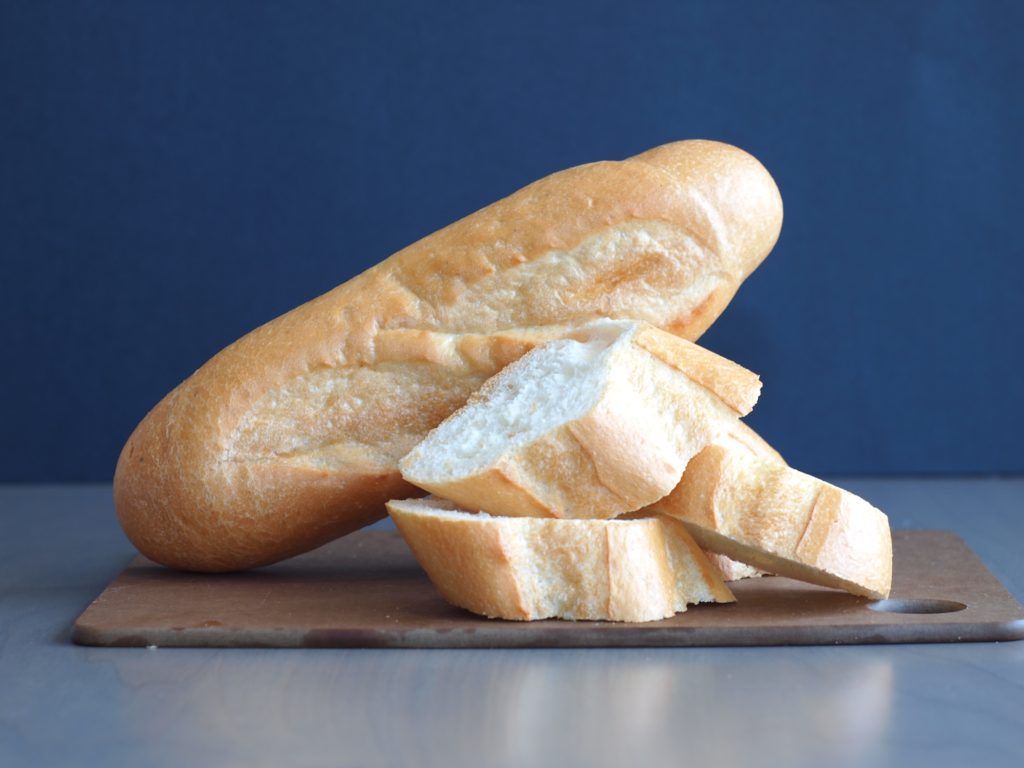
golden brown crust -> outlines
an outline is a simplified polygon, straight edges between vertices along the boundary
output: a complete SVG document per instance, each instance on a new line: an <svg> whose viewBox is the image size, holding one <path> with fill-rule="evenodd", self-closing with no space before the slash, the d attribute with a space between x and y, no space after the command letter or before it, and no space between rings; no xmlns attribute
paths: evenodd
<svg viewBox="0 0 1024 768"><path fill-rule="evenodd" d="M824 483L815 500L809 520L796 549L796 559L824 572L840 575L844 579L864 587L864 594L874 597L887 597L891 588L892 566L891 535L887 518L864 500L844 490Z"/></svg>
<svg viewBox="0 0 1024 768"><path fill-rule="evenodd" d="M752 410L760 394L761 384L757 375L737 364L708 350L691 343L686 342L671 334L654 327L645 327L637 334L634 343L683 373L716 395L740 416L745 416Z"/></svg>
<svg viewBox="0 0 1024 768"><path fill-rule="evenodd" d="M409 493L397 474L396 461L428 430L456 409L482 381L541 340L596 317L637 317L693 340L707 328L748 273L766 256L777 238L782 212L777 189L766 171L745 152L712 142L680 142L626 161L597 163L552 175L412 245L359 276L244 336L211 359L150 412L125 444L114 478L115 505L126 533L145 555L171 567L200 570L234 570L267 563L318 545L382 515L387 497Z"/></svg>
<svg viewBox="0 0 1024 768"><path fill-rule="evenodd" d="M757 432L743 422L737 422L734 427L718 442L730 442L737 445L750 454L770 462L786 465L786 461L776 449L772 446Z"/></svg>

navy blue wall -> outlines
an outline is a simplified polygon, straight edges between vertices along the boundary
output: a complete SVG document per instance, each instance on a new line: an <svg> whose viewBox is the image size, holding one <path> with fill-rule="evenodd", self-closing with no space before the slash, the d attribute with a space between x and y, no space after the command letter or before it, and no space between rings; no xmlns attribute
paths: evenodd
<svg viewBox="0 0 1024 768"><path fill-rule="evenodd" d="M817 473L1024 472L1022 245L1024 130L1024 4L1016 2L594 2L588 3L248 2L0 2L0 322L2 332L0 480L108 480L123 440L149 407L218 349L254 326L350 277L402 246L551 171L590 160L623 157L668 140L703 136L733 142L761 158L779 183L787 207L781 243L704 340L762 374L766 389L751 421L798 466Z"/></svg>

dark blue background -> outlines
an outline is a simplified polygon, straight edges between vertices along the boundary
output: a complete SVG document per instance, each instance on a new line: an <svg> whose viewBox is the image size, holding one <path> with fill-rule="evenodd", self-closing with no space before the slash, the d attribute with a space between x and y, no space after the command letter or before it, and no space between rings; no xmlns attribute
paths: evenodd
<svg viewBox="0 0 1024 768"><path fill-rule="evenodd" d="M787 209L782 239L704 341L762 374L766 388L751 421L798 467L821 473L1024 472L1022 254L1024 103L1024 4L1017 2L601 2L593 3L239 2L5 2L0 3L0 311L3 345L0 480L107 480L126 435L150 406L213 353L249 329L348 278L397 249L549 172L594 159L623 157L670 140L700 136L733 142L758 156L778 180Z"/></svg>

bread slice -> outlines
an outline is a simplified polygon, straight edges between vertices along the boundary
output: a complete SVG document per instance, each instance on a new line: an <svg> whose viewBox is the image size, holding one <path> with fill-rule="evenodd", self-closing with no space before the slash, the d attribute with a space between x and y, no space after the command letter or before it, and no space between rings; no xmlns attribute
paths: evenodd
<svg viewBox="0 0 1024 768"><path fill-rule="evenodd" d="M399 463L405 480L465 507L500 515L572 518L611 518L643 507L666 495L676 486L689 459L751 409L759 394L760 382L756 375L691 343L644 324L626 321L604 321L591 324L568 337L540 346L493 377L462 408L437 427Z"/></svg>
<svg viewBox="0 0 1024 768"><path fill-rule="evenodd" d="M753 453L732 436L724 436L692 460L678 486L667 496L642 511L673 516L683 521L700 546L765 571L877 599L888 596L891 586L892 551L890 528L885 514L855 495L792 468Z"/></svg>
<svg viewBox="0 0 1024 768"><path fill-rule="evenodd" d="M545 518L512 518L470 513L443 499L413 499L388 502L387 508L398 529L435 586L449 602L487 617L520 620L551 618L642 622L666 618L684 610L689 602L734 602L734 597L679 521L654 517L632 520L564 520Z"/></svg>

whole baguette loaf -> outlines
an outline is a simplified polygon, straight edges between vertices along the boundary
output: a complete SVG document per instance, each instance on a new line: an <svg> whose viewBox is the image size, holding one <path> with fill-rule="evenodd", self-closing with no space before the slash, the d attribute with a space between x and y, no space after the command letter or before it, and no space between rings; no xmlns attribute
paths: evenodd
<svg viewBox="0 0 1024 768"><path fill-rule="evenodd" d="M764 571L877 599L887 597L891 589L892 563L891 533L886 515L866 501L846 491L780 463L753 454L747 447L728 435L703 450L690 462L679 485L665 498L647 507L642 513L669 515L682 520L702 548L754 566Z"/></svg>
<svg viewBox="0 0 1024 768"><path fill-rule="evenodd" d="M416 492L399 475L396 462L489 377L541 341L557 337L566 329L600 317L635 318L695 340L721 312L743 280L773 248L782 223L782 203L774 182L757 160L730 145L691 140L662 146L625 161L593 163L553 174L417 242L346 283L259 328L227 347L171 392L140 423L122 450L113 481L116 510L127 536L150 559L180 569L223 571L263 565L305 551L384 516L384 501Z"/></svg>
<svg viewBox="0 0 1024 768"><path fill-rule="evenodd" d="M403 477L416 486L468 508L506 516L578 518L610 518L637 510L665 496L678 484L688 461L710 442L733 427L755 404L761 387L758 377L740 366L684 340L646 324L629 321L598 321L531 351L487 381L465 405L428 434L399 464Z"/></svg>
<svg viewBox="0 0 1024 768"><path fill-rule="evenodd" d="M681 523L670 519L653 517L633 520L575 520L496 517L464 511L444 499L412 499L387 503L393 521L433 583L449 602L484 616L516 620L555 618L578 620L648 621L666 618L685 610L688 603L731 602L735 599Z"/></svg>

